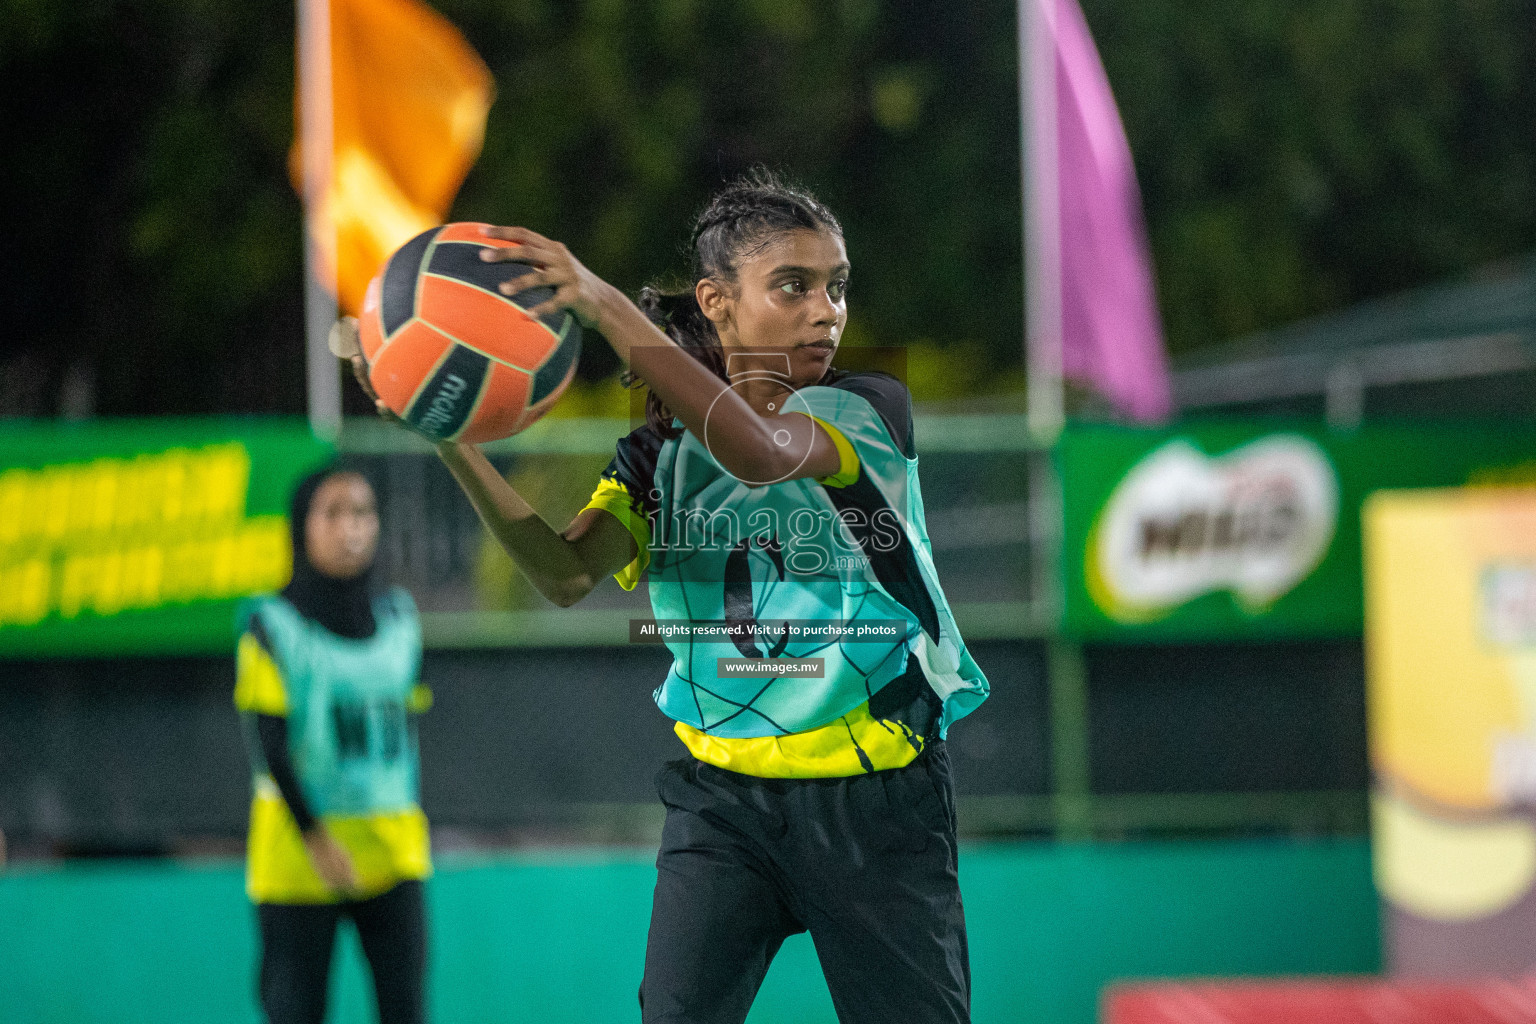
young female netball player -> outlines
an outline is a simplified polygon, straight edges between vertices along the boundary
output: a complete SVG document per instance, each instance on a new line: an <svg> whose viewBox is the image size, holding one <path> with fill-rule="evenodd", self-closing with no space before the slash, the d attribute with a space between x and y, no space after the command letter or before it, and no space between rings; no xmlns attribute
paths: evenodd
<svg viewBox="0 0 1536 1024"><path fill-rule="evenodd" d="M909 394L893 376L836 372L831 365L846 321L849 266L838 220L810 195L760 172L717 193L694 226L695 287L678 296L645 289L638 306L586 269L564 246L521 228L488 229L517 247L485 249L484 260L512 259L534 267L505 293L546 285L554 294L531 314L567 308L599 331L648 391L646 424L622 439L589 504L561 533L550 528L474 447L446 442L438 450L494 535L543 594L562 607L578 601L609 573L629 588L646 574L656 620L729 624L732 634L716 639L685 635L669 641L676 662L655 695L691 756L665 766L656 781L667 810L640 997L645 1022L741 1022L782 940L805 929L812 935L839 1018L845 1022L952 1022L969 1020L969 967L957 869L953 788L942 741L948 725L984 700L988 683L964 648L931 564L916 473ZM792 659L820 658L820 675L773 675ZM818 623L865 627L875 639L829 637Z"/></svg>
<svg viewBox="0 0 1536 1024"><path fill-rule="evenodd" d="M411 712L425 709L426 693L417 684L421 658L420 624L414 604L405 590L377 591L371 583L379 526L373 491L363 476L335 465L310 475L295 489L290 510L294 565L292 579L280 593L260 597L242 607L235 701L244 714L254 779L247 866L247 891L257 908L260 944L259 999L267 1024L320 1024L324 1020L335 934L342 919L352 920L371 969L380 1024L420 1024L424 1019L426 936L422 880L431 872L427 823L417 803L419 769Z"/></svg>

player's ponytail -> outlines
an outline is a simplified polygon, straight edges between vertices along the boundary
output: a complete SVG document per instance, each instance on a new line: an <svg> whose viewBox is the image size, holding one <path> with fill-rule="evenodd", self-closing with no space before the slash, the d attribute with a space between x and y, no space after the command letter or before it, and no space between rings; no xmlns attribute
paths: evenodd
<svg viewBox="0 0 1536 1024"><path fill-rule="evenodd" d="M638 300L639 308L678 345L722 379L728 380L724 354L713 324L703 313L693 289L667 293L654 286L645 286L641 291ZM664 438L674 438L682 432L672 426L672 416L653 390L646 395L646 421L652 430ZM633 385L635 377L626 371L623 382Z"/></svg>
<svg viewBox="0 0 1536 1024"><path fill-rule="evenodd" d="M733 285L741 259L756 255L782 233L799 229L826 230L841 238L842 228L834 214L807 191L788 184L766 169L758 166L717 192L696 218L691 244L692 282L708 277ZM714 324L703 314L692 287L672 293L648 286L641 291L638 305L672 340L723 380L729 380L724 354ZM646 397L646 423L664 438L675 438L682 432L671 425L672 416L653 390ZM634 383L633 374L625 374L625 384Z"/></svg>

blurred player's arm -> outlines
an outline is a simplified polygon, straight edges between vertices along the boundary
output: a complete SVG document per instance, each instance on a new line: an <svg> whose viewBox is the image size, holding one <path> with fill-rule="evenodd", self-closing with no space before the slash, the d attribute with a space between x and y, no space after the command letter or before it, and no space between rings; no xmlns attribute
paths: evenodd
<svg viewBox="0 0 1536 1024"><path fill-rule="evenodd" d="M288 723L286 717L260 714L256 719L261 748L269 771L302 836L307 851L318 875L332 890L346 893L356 888L356 874L350 856L312 812L304 798L289 754L288 741Z"/></svg>
<svg viewBox="0 0 1536 1024"><path fill-rule="evenodd" d="M254 715L258 741L268 774L272 778L300 833L317 874L333 891L346 892L356 888L356 873L350 857L309 807L296 774L289 747L288 706L287 691L258 617L240 640L237 656L236 702L240 709Z"/></svg>
<svg viewBox="0 0 1536 1024"><path fill-rule="evenodd" d="M292 763L288 745L288 721L286 717L259 713L256 717L259 742L268 771L300 832L307 835L319 827L320 822L310 809L304 797Z"/></svg>
<svg viewBox="0 0 1536 1024"><path fill-rule="evenodd" d="M636 544L629 530L617 519L596 509L587 509L577 515L563 532L557 532L520 496L476 447L458 442L439 443L438 453L459 483L489 530L539 592L556 605L567 608L584 598L604 577L617 572L637 557Z"/></svg>

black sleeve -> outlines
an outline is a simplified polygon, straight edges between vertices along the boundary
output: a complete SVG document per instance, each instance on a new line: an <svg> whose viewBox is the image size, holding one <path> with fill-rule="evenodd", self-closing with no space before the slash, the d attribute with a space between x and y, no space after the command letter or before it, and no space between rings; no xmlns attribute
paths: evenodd
<svg viewBox="0 0 1536 1024"><path fill-rule="evenodd" d="M611 479L623 485L649 518L654 515L656 503L652 495L656 467L663 439L647 426L641 426L617 442L615 456L601 475L604 479Z"/></svg>
<svg viewBox="0 0 1536 1024"><path fill-rule="evenodd" d="M263 759L269 775L273 778L301 833L307 833L317 822L304 797L293 766L288 743L288 722L286 717L256 713L255 717L258 739ZM276 663L277 659L273 646L259 615L253 615L247 625L247 630Z"/></svg>
<svg viewBox="0 0 1536 1024"><path fill-rule="evenodd" d="M315 826L316 820L305 800L294 769L288 747L288 720L281 716L258 714L256 718L259 741L266 766L301 833L307 833Z"/></svg>
<svg viewBox="0 0 1536 1024"><path fill-rule="evenodd" d="M878 371L851 372L833 381L830 386L855 393L866 399L880 416L898 449L909 459L915 458L911 396L905 385L894 376Z"/></svg>

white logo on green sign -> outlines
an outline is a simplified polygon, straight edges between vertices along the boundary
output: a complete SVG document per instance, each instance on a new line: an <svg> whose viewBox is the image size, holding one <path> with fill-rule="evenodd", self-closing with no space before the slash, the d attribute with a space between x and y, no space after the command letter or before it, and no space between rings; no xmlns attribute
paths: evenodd
<svg viewBox="0 0 1536 1024"><path fill-rule="evenodd" d="M1308 576L1323 559L1335 532L1339 501L1337 478L1325 453L1316 443L1297 435L1272 435L1242 446L1221 457L1210 458L1186 441L1172 441L1140 460L1113 491L1090 531L1085 558L1088 591L1097 607L1110 618L1127 623L1151 621L1204 594L1227 589L1248 612L1261 613Z"/></svg>

